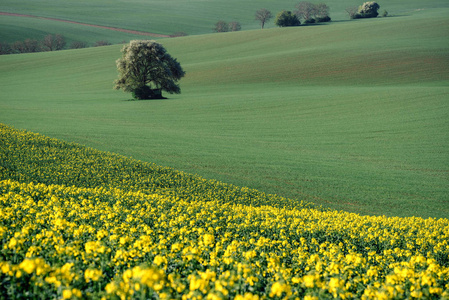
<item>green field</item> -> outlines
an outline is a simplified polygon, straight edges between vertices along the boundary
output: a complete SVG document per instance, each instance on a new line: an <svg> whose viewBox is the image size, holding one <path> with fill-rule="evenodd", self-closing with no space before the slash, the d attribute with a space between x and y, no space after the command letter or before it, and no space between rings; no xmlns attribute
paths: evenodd
<svg viewBox="0 0 449 300"><path fill-rule="evenodd" d="M113 81L117 76L115 61L120 55L120 46L115 46L45 53L0 56L0 122L68 141L72 141L210 178L291 198L307 200L328 207L367 215L449 217L449 93L448 6L444 1L418 2L387 1L392 9L378 2L396 17L331 23L327 25L242 31L237 33L211 34L160 40L169 52L180 61L187 74L181 81L182 95L171 95L164 101L128 101L131 95L112 90ZM126 22L127 12L119 6L111 6L106 19L95 18L94 12L83 14L78 21L165 33L184 31L194 34L205 33L219 16L215 15L182 30L177 19L170 28L161 23L143 29L138 17ZM48 2L19 7L11 1L3 1L0 10L70 19L60 5L39 12L40 6ZM275 4L268 1L249 1L244 4L247 10ZM216 1L209 1L203 6L225 11ZM241 25L257 27L252 14ZM163 8L165 1L149 1L147 5ZM185 23L192 24L192 14L184 10ZM339 4L341 9L358 3L345 1ZM229 9L223 19L230 20L235 10ZM69 3L81 10L83 2ZM286 6L294 8L294 3L285 1ZM120 12L123 19L113 17ZM340 20L347 19L342 12ZM77 10L71 9L72 18Z"/></svg>
<svg viewBox="0 0 449 300"><path fill-rule="evenodd" d="M0 41L6 43L12 43L16 41L21 41L29 39L43 40L46 35L51 34L62 34L66 41L68 49L73 41L84 41L88 46L92 46L95 42L103 40L112 44L116 44L134 39L150 38L147 36L132 34L105 29L82 25L67 23L58 21L35 18L30 18L0 15Z"/></svg>
<svg viewBox="0 0 449 300"><path fill-rule="evenodd" d="M63 19L100 25L152 32L162 34L171 34L175 32L185 32L190 35L197 34L211 33L216 22L220 20L241 22L243 30L258 29L260 25L254 19L255 12L261 8L267 8L275 15L282 10L294 10L296 4L300 1L282 0L273 1L267 0L247 0L243 1L235 0L224 1L216 0L169 0L129 0L125 1L109 0L54 1L50 0L35 1L31 0L16 1L12 0L3 0L0 4L0 11ZM416 10L439 10L448 8L448 3L444 0L433 0L429 1L417 0L378 0L380 11L387 10L390 15L397 16L409 16L414 14ZM360 5L365 1L355 0L340 0L338 1L323 1L329 6L331 18L335 21L348 21L348 15L344 9ZM273 19L266 24L267 28L274 27ZM321 3L321 0L312 0L313 3Z"/></svg>

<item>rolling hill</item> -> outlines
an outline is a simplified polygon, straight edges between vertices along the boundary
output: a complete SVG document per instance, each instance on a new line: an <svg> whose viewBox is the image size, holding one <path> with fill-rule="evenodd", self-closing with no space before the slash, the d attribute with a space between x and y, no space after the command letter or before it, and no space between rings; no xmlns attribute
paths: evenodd
<svg viewBox="0 0 449 300"><path fill-rule="evenodd" d="M180 61L188 75L181 81L182 94L173 96L164 101L129 101L130 95L112 90L112 81L116 78L115 61L120 55L120 46L7 56L0 57L0 77L2 84L0 107L0 122L55 137L114 152L210 178L291 198L307 200L331 208L372 215L439 217L448 216L448 97L447 7L440 1L427 2L423 9L417 10L419 2L412 2L406 8L393 1L391 6L406 13L394 17L331 23L327 25L251 30L233 33L211 34L160 40L169 52ZM56 17L65 17L55 9L46 13Z"/></svg>

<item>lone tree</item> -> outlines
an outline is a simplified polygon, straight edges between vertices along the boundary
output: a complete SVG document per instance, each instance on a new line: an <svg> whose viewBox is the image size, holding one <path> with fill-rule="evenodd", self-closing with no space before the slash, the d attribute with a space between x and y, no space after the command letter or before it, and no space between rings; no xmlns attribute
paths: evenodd
<svg viewBox="0 0 449 300"><path fill-rule="evenodd" d="M179 94L181 89L177 83L185 74L179 62L167 53L166 49L160 44L154 41L146 40L134 40L122 48L122 57L116 61L119 73L119 77L115 82L115 89L121 89L126 92L132 92L134 97L139 100L146 99L163 99L162 94L162 90L172 94L174 93Z"/></svg>
<svg viewBox="0 0 449 300"><path fill-rule="evenodd" d="M264 8L259 10L258 10L255 15L255 20L257 20L260 22L262 30L264 27L265 23L273 17L272 12Z"/></svg>
<svg viewBox="0 0 449 300"><path fill-rule="evenodd" d="M290 11L282 10L284 11L279 12L277 16L276 17L275 24L280 27L297 26L298 26L301 24L297 16Z"/></svg>

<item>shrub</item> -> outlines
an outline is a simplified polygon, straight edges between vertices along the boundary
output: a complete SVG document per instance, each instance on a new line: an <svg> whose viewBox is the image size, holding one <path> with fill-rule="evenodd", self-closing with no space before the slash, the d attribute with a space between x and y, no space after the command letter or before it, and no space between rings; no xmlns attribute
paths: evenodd
<svg viewBox="0 0 449 300"><path fill-rule="evenodd" d="M7 43L4 43L0 42L0 55L7 54L13 53L12 52L11 46Z"/></svg>
<svg viewBox="0 0 449 300"><path fill-rule="evenodd" d="M347 9L346 11L348 12L351 19L368 18L374 18L378 16L378 10L380 7L378 3L374 1L364 2L361 6L360 5L355 13L354 8Z"/></svg>
<svg viewBox="0 0 449 300"><path fill-rule="evenodd" d="M332 19L328 16L323 16L325 17L317 17L316 20L317 23L328 22L332 21L330 20Z"/></svg>
<svg viewBox="0 0 449 300"><path fill-rule="evenodd" d="M101 41L96 41L94 45L94 47L105 46L111 45L112 44L105 40L99 40Z"/></svg>
<svg viewBox="0 0 449 300"><path fill-rule="evenodd" d="M369 1L371 2L366 2L361 6L359 7L358 14L359 14L363 17L361 18L374 18L378 16L378 10L380 7L378 3L374 1Z"/></svg>
<svg viewBox="0 0 449 300"><path fill-rule="evenodd" d="M228 24L229 31L240 31L241 29L241 24L238 22L233 21Z"/></svg>
<svg viewBox="0 0 449 300"><path fill-rule="evenodd" d="M39 52L41 49L37 40L33 39L26 39L24 42L24 49L26 53Z"/></svg>
<svg viewBox="0 0 449 300"><path fill-rule="evenodd" d="M12 42L11 47L12 53L25 53L25 46L23 41L17 41L13 43Z"/></svg>
<svg viewBox="0 0 449 300"><path fill-rule="evenodd" d="M313 18L311 18L306 20L302 23L307 24L312 24L316 23L316 20Z"/></svg>
<svg viewBox="0 0 449 300"><path fill-rule="evenodd" d="M228 32L229 30L229 26L227 22L221 20L219 21L215 24L215 26L214 31L217 32Z"/></svg>
<svg viewBox="0 0 449 300"><path fill-rule="evenodd" d="M280 27L298 26L301 24L297 16L290 11L282 10L284 11L279 12L277 16L276 17L275 24Z"/></svg>
<svg viewBox="0 0 449 300"><path fill-rule="evenodd" d="M74 41L70 44L70 48L73 49L78 49L85 48L87 47L87 43L86 42L78 41Z"/></svg>
<svg viewBox="0 0 449 300"><path fill-rule="evenodd" d="M295 14L299 20L303 20L303 23L308 24L312 24L316 22L328 22L332 19L329 16L329 8L326 4L322 3L318 4L314 4L310 2L304 1L300 1L296 6Z"/></svg>
<svg viewBox="0 0 449 300"><path fill-rule="evenodd" d="M58 35L52 35L50 34L46 36L42 42L42 50L45 51L54 51L61 50L65 47L66 43L65 39L62 35L56 34Z"/></svg>

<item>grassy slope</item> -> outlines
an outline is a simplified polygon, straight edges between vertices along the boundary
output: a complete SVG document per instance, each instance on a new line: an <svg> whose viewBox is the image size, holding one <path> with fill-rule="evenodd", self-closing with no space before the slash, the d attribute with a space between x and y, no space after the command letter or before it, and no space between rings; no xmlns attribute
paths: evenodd
<svg viewBox="0 0 449 300"><path fill-rule="evenodd" d="M27 18L12 16L6 16L0 15L0 42L12 43L19 40L32 39L43 40L44 37L49 34L61 34L65 37L68 48L73 41L85 41L89 46L93 45L96 41L105 40L113 44L118 44L125 40L128 41L133 39L150 38L151 37L132 34L87 26L77 24L73 24L56 21L34 18Z"/></svg>
<svg viewBox="0 0 449 300"><path fill-rule="evenodd" d="M43 53L0 57L0 79L2 83L0 102L0 118L1 122L71 141L196 173L226 182L258 188L263 191L308 200L334 208L368 214L381 214L403 216L448 217L448 129L448 80L447 23L444 10L416 11L412 16L341 23L323 26L255 31L164 40L167 50L180 60L188 75L182 82L183 93L164 101L127 102L129 95L111 90L116 73L114 61L120 55L118 46L53 53Z"/></svg>
<svg viewBox="0 0 449 300"><path fill-rule="evenodd" d="M230 0L226 1L216 0L173 0L169 1L161 0L129 0L125 1L109 0L85 0L77 1L69 0L61 1L43 0L39 1L27 0L18 1L10 0L3 0L0 4L0 11L19 13L64 19L102 25L167 34L182 31L191 34L202 34L212 32L214 25L218 20L237 21L241 23L244 30L258 28L259 24L254 19L255 11L264 7L271 10L275 16L282 9L293 10L298 1L284 0L271 1L267 0ZM405 3L401 0L377 0L381 7L381 11L386 10L392 15L408 15L417 9L426 8L438 8L447 7L447 0L432 0L425 3L421 0L410 0ZM348 20L346 8L360 5L365 1L357 0L341 0L337 1L325 1L330 8L330 13L333 20ZM274 28L273 19L265 26ZM311 2L320 3L322 0L312 0Z"/></svg>

